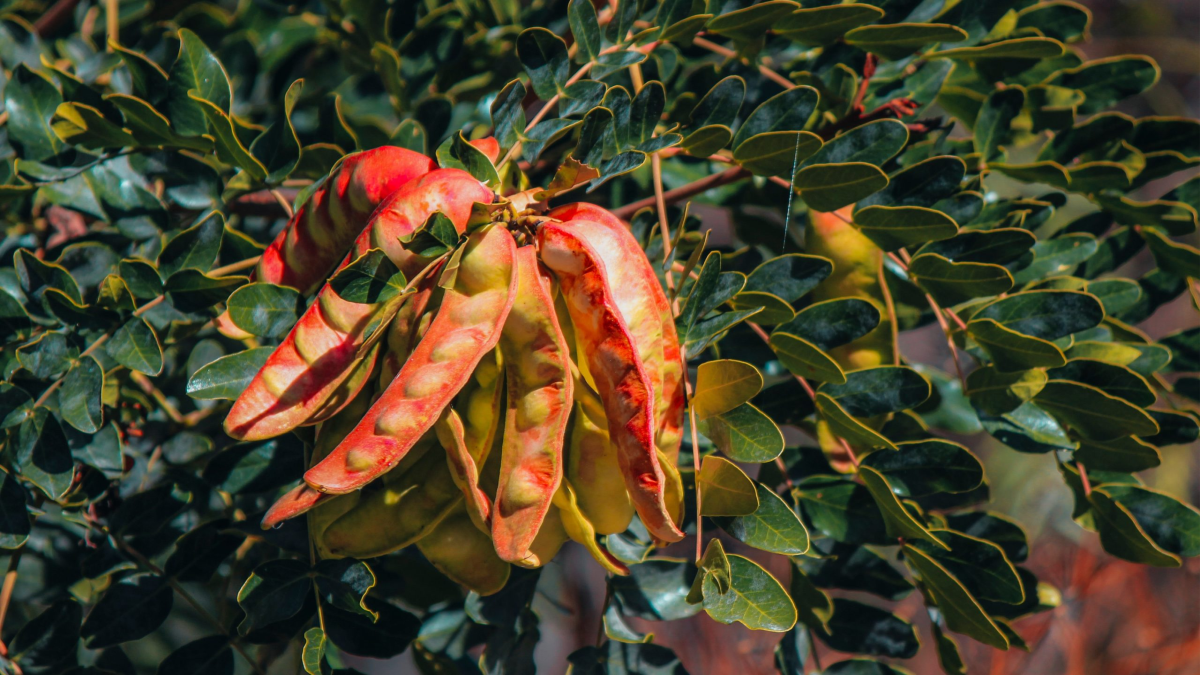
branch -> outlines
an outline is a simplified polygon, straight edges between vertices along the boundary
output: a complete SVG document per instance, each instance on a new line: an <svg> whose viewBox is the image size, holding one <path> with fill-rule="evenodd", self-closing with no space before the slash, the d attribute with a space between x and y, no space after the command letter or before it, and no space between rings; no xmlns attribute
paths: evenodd
<svg viewBox="0 0 1200 675"><path fill-rule="evenodd" d="M663 193L664 203L669 204L684 200L708 190L741 180L750 177L750 172L740 167L733 167L720 173L711 175L675 189ZM657 196L652 196L616 209L612 211L618 218L627 219L640 209L657 205Z"/></svg>
<svg viewBox="0 0 1200 675"><path fill-rule="evenodd" d="M693 44L713 52L731 59L735 59L739 57L735 51L719 45L703 38L697 37L693 39ZM795 88L797 85L787 78L763 64L759 64L757 68L760 74L787 89Z"/></svg>

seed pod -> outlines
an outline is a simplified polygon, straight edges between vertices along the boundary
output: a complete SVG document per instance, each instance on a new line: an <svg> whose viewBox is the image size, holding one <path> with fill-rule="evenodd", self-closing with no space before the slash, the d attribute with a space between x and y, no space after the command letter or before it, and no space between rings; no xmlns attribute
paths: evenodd
<svg viewBox="0 0 1200 675"><path fill-rule="evenodd" d="M566 460L566 478L573 486L580 509L593 525L596 532L602 535L619 533L626 530L635 512L633 505L625 488L624 477L619 464L616 449L610 441L601 402L585 383L577 381L574 391L576 402Z"/></svg>
<svg viewBox="0 0 1200 675"><path fill-rule="evenodd" d="M539 227L537 237L542 261L554 272L560 283L578 340L585 354L608 420L610 437L618 449L618 457L632 501L650 532L665 541L676 541L684 537L667 512L664 500L664 476L655 451L653 421L653 394L632 340L616 307L606 276L604 264L592 248L565 225L546 222Z"/></svg>
<svg viewBox="0 0 1200 675"><path fill-rule="evenodd" d="M335 556L366 558L383 555L410 545L429 534L446 515L462 502L462 494L453 479L432 435L414 446L408 456L420 456L415 462L401 464L385 475L378 486L363 491L359 503L326 527L323 537L325 547Z"/></svg>
<svg viewBox="0 0 1200 675"><path fill-rule="evenodd" d="M528 550L528 556L513 563L522 567L531 568L537 568L543 566L555 557L569 538L565 530L559 508L550 508L547 513L539 530Z"/></svg>
<svg viewBox="0 0 1200 675"><path fill-rule="evenodd" d="M309 421L351 372L364 342L366 329L383 314L396 308L401 300L372 304L350 302L340 298L330 285L326 284L312 304L235 403L225 421L226 433L241 440L256 440L276 436ZM371 224L356 240L354 249L344 262L344 266L372 248L381 248L406 275L414 275L431 262L405 250L399 240L421 226L430 215L439 211L448 216L460 230L464 228L474 202L491 202L491 193L465 171L441 168L402 188L381 205L372 218Z"/></svg>
<svg viewBox="0 0 1200 675"><path fill-rule="evenodd" d="M493 225L477 231L470 236L459 266L453 288L446 289L440 308L426 333L393 382L342 444L304 476L307 482L322 492L343 493L359 488L384 473L401 460L418 438L431 428L443 410L464 385L477 364L495 346L515 296L515 244L508 230Z"/></svg>
<svg viewBox="0 0 1200 675"><path fill-rule="evenodd" d="M546 215L562 220L592 246L608 268L621 270L622 283L613 285L614 298L651 379L655 398L655 425L656 445L673 460L677 456L682 437L682 422L685 403L682 379L683 367L673 313L652 266L626 224L607 210L590 203L574 203L554 209Z"/></svg>
<svg viewBox="0 0 1200 675"><path fill-rule="evenodd" d="M474 525L465 508L461 505L443 519L429 534L417 542L417 546L427 560L446 576L483 596L494 594L503 588L507 581L511 570L510 565L499 558L494 551L490 539Z"/></svg>
<svg viewBox="0 0 1200 675"><path fill-rule="evenodd" d="M347 156L334 169L326 180L296 212L287 225L265 250L252 275L253 280L294 287L304 294L312 292L364 228L370 215L381 202L405 185L437 168L435 162L422 154L398 147L385 146Z"/></svg>
<svg viewBox="0 0 1200 675"><path fill-rule="evenodd" d="M406 298L389 326L386 338L387 349L382 356L379 383L381 389L385 389L395 377L423 335L439 304L441 296L440 289L437 285L439 271L435 269L419 282L414 292Z"/></svg>
<svg viewBox="0 0 1200 675"><path fill-rule="evenodd" d="M447 407L434 425L434 429L440 443L447 453L448 467L455 482L464 495L466 512L481 531L490 531L491 500L479 486L479 468L466 443L464 426L461 418L452 407Z"/></svg>
<svg viewBox="0 0 1200 675"><path fill-rule="evenodd" d="M500 343L507 374L507 407L500 472L491 531L497 553L505 561L525 559L562 478L562 453L565 433L572 406L572 379L569 347L556 320L550 281L539 268L534 247L523 247L516 252L517 296L504 326Z"/></svg>
<svg viewBox="0 0 1200 675"><path fill-rule="evenodd" d="M622 576L629 575L629 569L596 541L596 532L592 524L580 510L575 493L569 481L563 480L554 496L554 503L559 512L565 531L571 539L583 545L598 563L610 573Z"/></svg>

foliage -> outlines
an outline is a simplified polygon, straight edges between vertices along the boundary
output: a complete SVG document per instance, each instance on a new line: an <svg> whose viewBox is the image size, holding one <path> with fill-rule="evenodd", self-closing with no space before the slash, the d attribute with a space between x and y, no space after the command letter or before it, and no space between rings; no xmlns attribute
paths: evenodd
<svg viewBox="0 0 1200 675"><path fill-rule="evenodd" d="M687 492L686 533L724 532L686 560L659 553L639 520L604 542L631 574L609 577L603 641L570 656L578 673L682 673L679 657L636 632L626 619L671 620L696 614L782 633L776 660L783 674L805 673L813 640L858 656L826 672L904 672L868 659L913 657L920 646L914 626L886 608L917 588L935 625L934 645L947 672L958 672L958 639L970 638L999 649L1024 646L1011 622L1054 606L1057 592L1022 566L1029 548L1020 524L984 508L990 491L973 449L944 437L984 433L1016 452L1039 453L1075 497L1074 519L1116 558L1171 568L1200 553L1200 512L1143 484L1136 473L1160 465L1160 448L1196 443L1200 338L1194 328L1153 341L1137 325L1188 291L1195 306L1200 251L1178 240L1196 231L1200 177L1148 196L1146 187L1200 163L1200 122L1176 117L1133 118L1111 108L1155 85L1160 69L1140 55L1085 61L1075 45L1088 38L1089 11L1073 2L896 0L862 3L718 0L521 2L419 2L97 3L0 4L0 214L2 218L0 534L19 593L8 607L0 665L7 673L136 672L122 648L147 659L138 640L183 625L198 639L159 657L159 672L261 672L290 645L306 673L346 672L342 654L386 658L410 649L424 672L531 672L540 618L531 608L540 572L514 569L499 594L463 593L411 547L384 558L315 561L302 520L260 532L261 514L307 467L313 428L268 440L237 443L220 431L227 409L305 308L305 289L248 281L264 246L347 153L395 144L465 169L500 195L533 189L537 201L595 200L627 219L671 297L693 389L680 472ZM332 282L349 302L385 302L405 284L385 258L367 253ZM955 355L949 372L902 358L895 335L938 324ZM435 220L420 235L431 256L458 245ZM1157 266L1139 279L1115 275L1145 248ZM791 579L776 579L759 562L767 554L791 556ZM705 219L719 210L733 223L730 236L711 237ZM488 136L500 141L498 163L464 141ZM221 335L213 321L225 308L245 339ZM829 590L866 591L874 600L835 598ZM106 36L105 6L119 9Z"/></svg>

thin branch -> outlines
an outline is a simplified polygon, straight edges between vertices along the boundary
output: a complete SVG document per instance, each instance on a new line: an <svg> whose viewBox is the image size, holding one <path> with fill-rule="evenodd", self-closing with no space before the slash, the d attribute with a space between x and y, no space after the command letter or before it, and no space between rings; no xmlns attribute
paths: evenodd
<svg viewBox="0 0 1200 675"><path fill-rule="evenodd" d="M693 41L694 45L703 48L730 59L737 59L738 55L735 51L722 46L700 37L696 37ZM763 64L758 64L757 69L763 76L787 89L795 88L797 85L787 78Z"/></svg>
<svg viewBox="0 0 1200 675"><path fill-rule="evenodd" d="M278 189L273 189L269 192L284 211L289 219L293 218L294 212L290 202L282 195Z"/></svg>
<svg viewBox="0 0 1200 675"><path fill-rule="evenodd" d="M672 204L702 193L708 190L741 180L750 177L750 173L741 167L733 167L720 173L711 175L675 189L663 193L663 199L666 204ZM642 208L657 206L657 195L637 201L613 210L613 214L622 219L627 219Z"/></svg>
<svg viewBox="0 0 1200 675"><path fill-rule="evenodd" d="M11 602L18 575L18 567L25 548L24 543L11 553L8 568L4 578L3 585L0 589L0 637L7 615L9 606ZM7 657L7 647L0 641L0 649Z"/></svg>
<svg viewBox="0 0 1200 675"><path fill-rule="evenodd" d="M1089 496L1092 490L1092 488L1085 466L1076 459L1076 465L1079 471L1081 481L1085 496Z"/></svg>

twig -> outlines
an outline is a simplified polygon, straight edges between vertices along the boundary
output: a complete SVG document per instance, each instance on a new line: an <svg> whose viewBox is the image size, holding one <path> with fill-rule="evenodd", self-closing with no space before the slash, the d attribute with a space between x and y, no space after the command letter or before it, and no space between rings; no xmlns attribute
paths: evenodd
<svg viewBox="0 0 1200 675"><path fill-rule="evenodd" d="M665 192L662 197L665 204L672 204L712 189L750 177L750 173L741 167L733 167L720 173L713 174L683 186ZM652 196L613 210L613 214L622 219L627 219L642 208L657 206L658 196Z"/></svg>
<svg viewBox="0 0 1200 675"><path fill-rule="evenodd" d="M1081 481L1085 496L1090 496L1092 489L1085 466L1076 459L1076 465L1079 471Z"/></svg>
<svg viewBox="0 0 1200 675"><path fill-rule="evenodd" d="M8 568L4 578L3 585L0 589L0 637L2 637L2 631L7 615L9 606L11 602L18 575L18 567L26 545L22 544L11 553ZM0 649L7 657L7 647L0 640Z"/></svg>
<svg viewBox="0 0 1200 675"><path fill-rule="evenodd" d="M131 378L138 386L145 393L153 398L173 422L177 424L185 424L185 418L179 411L155 385L150 380L147 376L142 373L135 371L131 371Z"/></svg>
<svg viewBox="0 0 1200 675"><path fill-rule="evenodd" d="M278 189L273 189L269 192L284 211L289 219L293 218L294 212L290 202L282 195Z"/></svg>
<svg viewBox="0 0 1200 675"><path fill-rule="evenodd" d="M878 280L888 316L890 327L890 331L893 356L893 365L899 366L901 361L898 343L898 320L892 295L889 287L886 281L885 271L882 258L881 257L878 269Z"/></svg>
<svg viewBox="0 0 1200 675"><path fill-rule="evenodd" d="M114 51L113 45L119 43L119 9L118 4L119 0L105 0L107 47L108 52Z"/></svg>
<svg viewBox="0 0 1200 675"><path fill-rule="evenodd" d="M700 37L696 37L693 41L694 45L703 48L730 59L734 59L738 58L737 53L733 50L727 48ZM758 64L757 69L763 76L780 85L787 89L795 88L797 85L787 78L763 64Z"/></svg>

